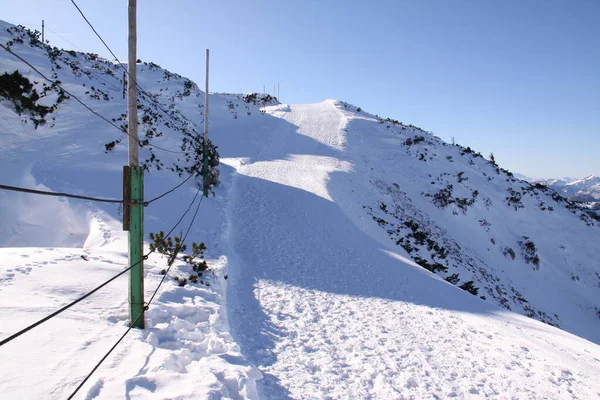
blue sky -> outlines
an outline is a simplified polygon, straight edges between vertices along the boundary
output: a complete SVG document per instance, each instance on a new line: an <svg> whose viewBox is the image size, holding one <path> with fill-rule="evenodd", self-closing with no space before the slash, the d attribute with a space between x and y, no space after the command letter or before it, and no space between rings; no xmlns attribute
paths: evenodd
<svg viewBox="0 0 600 400"><path fill-rule="evenodd" d="M262 91L263 85L272 93L274 83L280 82L282 101L290 103L316 102L331 98L347 101L379 116L390 117L428 129L449 142L452 135L458 143L470 146L486 155L492 150L498 163L512 171L536 177L600 175L600 10L600 1L482 0L344 1L326 0L279 1L261 0L250 1L140 0L138 6L138 57L203 83L205 48L211 48L211 91ZM36 28L44 18L51 43L59 47L73 48L66 40L87 51L109 56L69 0L0 1L0 19ZM127 47L127 0L77 0L78 4L119 57L126 61Z"/></svg>

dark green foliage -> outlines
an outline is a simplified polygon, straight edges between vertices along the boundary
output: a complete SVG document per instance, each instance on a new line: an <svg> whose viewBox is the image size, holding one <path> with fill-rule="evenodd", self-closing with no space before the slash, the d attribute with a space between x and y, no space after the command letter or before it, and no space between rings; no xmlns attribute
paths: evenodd
<svg viewBox="0 0 600 400"><path fill-rule="evenodd" d="M425 232L421 231L418 231L414 233L413 232L412 236L415 240L415 243L418 245L424 245L425 240L427 239L427 235Z"/></svg>
<svg viewBox="0 0 600 400"><path fill-rule="evenodd" d="M194 241L192 244L192 250L190 254L182 257L183 261L187 264L192 267L193 271L198 272L205 271L208 267L207 262L203 260L204 256L204 250L206 250L206 245L202 242L198 244ZM200 260L196 260L197 257Z"/></svg>
<svg viewBox="0 0 600 400"><path fill-rule="evenodd" d="M388 118L384 119L379 119L379 123L381 124L386 123L390 123L394 125L401 125L403 124L399 121L394 119Z"/></svg>
<svg viewBox="0 0 600 400"><path fill-rule="evenodd" d="M183 140L182 150L187 152L185 160L191 164L178 170L180 176L183 175L183 170L189 174L195 174L196 177L202 177L202 186L206 185L207 189L211 192L219 183L219 171L217 167L219 164L219 154L215 145L208 139L206 149L204 147L204 140L203 136L199 134L195 135L190 135L185 136ZM205 155L208 161L208 168L204 172L204 161Z"/></svg>
<svg viewBox="0 0 600 400"><path fill-rule="evenodd" d="M268 94L265 94L261 95L257 93L251 93L243 96L242 100L246 103L261 106L277 101L277 98Z"/></svg>
<svg viewBox="0 0 600 400"><path fill-rule="evenodd" d="M587 215L591 218L598 222L600 222L600 215L596 213L593 211L587 211L586 214Z"/></svg>
<svg viewBox="0 0 600 400"><path fill-rule="evenodd" d="M195 86L191 80L187 79L184 82L184 90L182 94L182 96L186 97L191 95L191 91L194 87Z"/></svg>
<svg viewBox="0 0 600 400"><path fill-rule="evenodd" d="M455 273L445 278L444 279L448 282L454 285L455 285L460 281L459 276L457 273Z"/></svg>
<svg viewBox="0 0 600 400"><path fill-rule="evenodd" d="M166 269L162 269L160 273L161 275L165 275L166 273Z"/></svg>
<svg viewBox="0 0 600 400"><path fill-rule="evenodd" d="M359 106L356 111L359 112L363 111L362 110Z"/></svg>
<svg viewBox="0 0 600 400"><path fill-rule="evenodd" d="M439 263L435 262L433 264L429 263L425 260L417 256L413 257L413 259L417 264L433 273L440 272L447 272L447 267Z"/></svg>
<svg viewBox="0 0 600 400"><path fill-rule="evenodd" d="M105 153L107 153L113 151L117 144L121 142L121 139L120 139L113 141L106 144L105 145Z"/></svg>
<svg viewBox="0 0 600 400"><path fill-rule="evenodd" d="M409 220L404 222L404 225L411 229L414 233L415 232L418 230L419 226L420 225L412 220Z"/></svg>
<svg viewBox="0 0 600 400"><path fill-rule="evenodd" d="M477 289L474 285L474 281L470 280L472 281L467 281L458 287L474 295L477 295L478 293L478 287Z"/></svg>
<svg viewBox="0 0 600 400"><path fill-rule="evenodd" d="M521 192L516 191L511 188L508 189L510 196L506 197L507 203L510 206L514 207L515 211L519 209L524 207L523 203L521 201L522 197Z"/></svg>
<svg viewBox="0 0 600 400"><path fill-rule="evenodd" d="M54 111L56 106L51 107L38 104L36 103L41 97L35 88L33 88L33 84L16 69L12 74L6 73L0 76L0 98L5 98L13 103L16 112L20 115L23 113L29 114L36 128L40 125L44 125L47 121L45 119L46 115Z"/></svg>
<svg viewBox="0 0 600 400"><path fill-rule="evenodd" d="M167 265L171 266L175 260L180 251L186 251L186 245L182 243L180 236L175 236L173 240L170 236L165 238L164 235L164 231L160 231L160 232L156 234L151 232L149 235L151 240L154 241L150 245L150 250L155 251L166 256L168 260Z"/></svg>
<svg viewBox="0 0 600 400"><path fill-rule="evenodd" d="M182 243L182 238L176 235L173 239L170 237L165 238L163 230L158 233L150 233L150 237L153 242L149 244L151 250L167 256L167 265L170 267L174 262L178 254L186 250L187 246ZM198 277L202 275L202 272L208 269L207 263L203 260L206 247L204 243L199 243L193 242L190 254L183 255L182 259L188 267L192 267L193 273L190 274L189 281L193 283L198 283ZM185 286L188 279L176 277L174 279L179 282L179 286ZM161 272L162 276L166 274L167 270L163 269Z"/></svg>
<svg viewBox="0 0 600 400"><path fill-rule="evenodd" d="M524 240L518 242L521 248L523 257L527 263L531 263L535 266L534 269L538 270L540 262L539 256L537 254L537 249L535 245L527 236L523 236Z"/></svg>
<svg viewBox="0 0 600 400"><path fill-rule="evenodd" d="M506 257L508 254L514 260L516 256L516 255L513 249L508 247L505 247L503 250L503 255Z"/></svg>
<svg viewBox="0 0 600 400"><path fill-rule="evenodd" d="M495 157L494 157L493 153L490 153L489 158L490 162L494 165L496 165Z"/></svg>
<svg viewBox="0 0 600 400"><path fill-rule="evenodd" d="M377 222L378 224L382 226L387 224L388 222L382 218L376 216L372 216L373 220Z"/></svg>
<svg viewBox="0 0 600 400"><path fill-rule="evenodd" d="M433 204L440 208L443 208L455 202L452 196L453 190L453 185L447 185L447 187L439 190L438 192L433 195L433 201L432 199Z"/></svg>

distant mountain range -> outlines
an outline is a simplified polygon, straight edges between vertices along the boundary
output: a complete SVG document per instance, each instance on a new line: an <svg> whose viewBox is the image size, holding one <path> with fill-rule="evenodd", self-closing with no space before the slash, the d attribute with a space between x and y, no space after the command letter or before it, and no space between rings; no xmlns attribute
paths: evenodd
<svg viewBox="0 0 600 400"><path fill-rule="evenodd" d="M584 202L600 202L600 177L592 175L581 179L566 177L555 179L532 180L533 183L541 183L555 190L555 191L573 201Z"/></svg>

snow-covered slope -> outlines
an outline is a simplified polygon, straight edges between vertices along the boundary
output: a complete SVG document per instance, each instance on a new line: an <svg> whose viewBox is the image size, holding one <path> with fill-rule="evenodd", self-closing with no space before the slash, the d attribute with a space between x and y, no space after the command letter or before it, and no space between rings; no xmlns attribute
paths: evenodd
<svg viewBox="0 0 600 400"><path fill-rule="evenodd" d="M220 180L214 196L204 200L189 236L206 243L209 271L200 282L181 286L172 278L189 276L191 269L179 258L147 313L147 330L133 330L84 386L79 398L274 398L521 398L544 399L594 398L600 395L600 355L597 313L600 276L597 243L599 228L595 219L549 190L519 180L465 148L450 145L417 128L372 116L346 103L330 100L311 105L283 105L268 97L216 94L211 95L210 133L221 155ZM0 253L0 339L73 300L118 272L127 264L126 242L117 206L0 191ZM0 153L0 182L4 184L114 198L121 197L121 167L127 158L122 134L69 97L58 103L61 93L53 88L38 103L56 107L35 130L31 114L16 114L14 101L0 100ZM9 398L65 398L125 330L127 323L127 283L121 278L67 312L0 348L0 389ZM194 124L201 127L204 94L190 81L150 63L138 65L139 84L156 97L141 96L141 131L151 143L140 150L148 169L145 184L147 200L167 191L184 179L168 169L187 167L186 156L161 151L154 146L179 151ZM36 43L28 34L0 22L0 44L13 40L12 49L117 125L125 124L120 67L92 55L61 53ZM177 221L196 193L195 181L145 208L146 232L166 231ZM42 93L42 81L23 63L4 51L0 52L0 74L18 70ZM166 260L154 255L146 263L146 297L157 287ZM523 315L561 326L561 330ZM190 222L189 214L176 233Z"/></svg>

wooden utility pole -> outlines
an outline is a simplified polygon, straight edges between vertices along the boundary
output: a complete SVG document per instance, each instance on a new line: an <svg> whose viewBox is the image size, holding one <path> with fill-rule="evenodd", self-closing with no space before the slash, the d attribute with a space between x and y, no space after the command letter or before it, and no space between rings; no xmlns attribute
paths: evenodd
<svg viewBox="0 0 600 400"><path fill-rule="evenodd" d="M204 185L204 189L203 193L205 197L208 197L208 186L209 182L208 179L209 175L208 152L208 128L209 106L209 49L206 49L206 70L205 93L204 122L204 132L203 141L204 149L203 160L204 162L203 167L204 171L203 175Z"/></svg>
<svg viewBox="0 0 600 400"><path fill-rule="evenodd" d="M45 27L44 20L42 20L42 30L41 35L42 39L42 43L45 44Z"/></svg>
<svg viewBox="0 0 600 400"><path fill-rule="evenodd" d="M128 7L128 74L129 78L127 88L128 97L127 102L128 109L129 163L129 177L129 200L138 204L130 205L129 220L129 264L131 268L129 276L129 290L130 322L132 326L144 329L144 306L143 263L143 201L144 195L143 170L139 165L138 152L139 148L137 107L137 71L136 67L137 53L136 10L136 0L129 0Z"/></svg>

